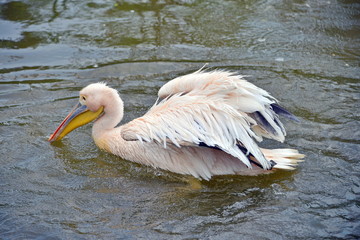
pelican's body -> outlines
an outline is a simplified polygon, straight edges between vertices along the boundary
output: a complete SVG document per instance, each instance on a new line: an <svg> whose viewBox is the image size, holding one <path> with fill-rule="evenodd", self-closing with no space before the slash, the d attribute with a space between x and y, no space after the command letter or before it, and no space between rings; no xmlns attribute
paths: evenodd
<svg viewBox="0 0 360 240"><path fill-rule="evenodd" d="M263 137L271 138L283 142L285 137L285 130L277 115L283 115L293 119L297 119L284 109L277 105L276 100L265 91L248 82L238 75L223 71L215 71L209 72L197 71L197 72L174 79L163 86L159 91L158 96L163 100L153 106L145 115L119 127L115 127L123 119L123 103L117 91L101 83L91 84L80 91L80 103L65 119L48 141L54 141L60 139L74 129L95 119L92 131L92 135L95 142L100 148L131 161L207 180L215 175L238 174L252 175L267 172L274 168L291 169L299 162L303 155L292 149L279 149L271 150L259 148L253 139L261 141Z"/></svg>

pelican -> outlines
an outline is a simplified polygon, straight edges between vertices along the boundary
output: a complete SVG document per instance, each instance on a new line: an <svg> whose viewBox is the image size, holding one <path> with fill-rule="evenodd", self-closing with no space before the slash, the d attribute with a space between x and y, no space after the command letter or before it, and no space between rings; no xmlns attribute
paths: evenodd
<svg viewBox="0 0 360 240"><path fill-rule="evenodd" d="M293 170L304 156L294 149L265 149L258 146L256 141L261 142L264 137L283 142L286 134L284 127L278 116L282 116L297 121L296 117L279 105L277 100L266 91L245 80L243 76L233 72L221 70L205 71L201 69L196 72L173 79L162 86L158 92L158 99L146 114L121 126L116 127L123 117L123 102L117 90L109 87L104 83L93 83L82 89L79 94L79 102L61 123L49 138L50 142L59 140L76 128L93 121L92 134L95 143L99 148L116 155L127 160L181 174L194 176L195 178L209 180L214 175L256 175L273 171L277 169L284 169Z"/></svg>

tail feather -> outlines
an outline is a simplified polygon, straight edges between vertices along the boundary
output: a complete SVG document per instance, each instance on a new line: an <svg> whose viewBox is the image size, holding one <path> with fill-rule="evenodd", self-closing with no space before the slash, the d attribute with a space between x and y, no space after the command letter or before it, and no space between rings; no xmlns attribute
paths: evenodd
<svg viewBox="0 0 360 240"><path fill-rule="evenodd" d="M261 148L261 150L267 160L273 160L276 164L272 168L281 169L294 170L298 163L303 161L305 160L301 160L306 156L304 155L299 153L297 150L293 149L267 149Z"/></svg>

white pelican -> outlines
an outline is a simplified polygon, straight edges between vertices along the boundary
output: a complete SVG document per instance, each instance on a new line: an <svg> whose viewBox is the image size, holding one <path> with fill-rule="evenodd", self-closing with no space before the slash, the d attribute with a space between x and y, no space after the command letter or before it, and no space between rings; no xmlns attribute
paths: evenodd
<svg viewBox="0 0 360 240"><path fill-rule="evenodd" d="M160 88L158 96L162 101L157 101L154 105L145 115L119 127L115 127L123 119L123 103L117 91L102 83L91 84L80 91L79 102L49 138L50 142L59 140L76 128L94 120L92 131L92 137L98 147L128 160L181 174L191 175L197 178L209 180L212 176L217 175L237 174L242 175L254 175L271 171L275 169L287 169L292 170L304 156L293 149L260 149L254 140L262 141L263 137L274 139L283 142L286 134L285 129L279 119L280 115L297 121L296 117L277 104L277 100L264 90L243 79L244 77L231 72L216 70L211 72L199 70L193 73L173 79Z"/></svg>

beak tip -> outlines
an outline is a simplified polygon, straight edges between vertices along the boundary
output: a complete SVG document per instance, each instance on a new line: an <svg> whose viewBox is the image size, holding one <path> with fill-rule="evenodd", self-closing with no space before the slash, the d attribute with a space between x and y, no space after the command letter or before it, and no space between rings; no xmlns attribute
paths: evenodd
<svg viewBox="0 0 360 240"><path fill-rule="evenodd" d="M52 133L48 139L48 142L52 143L52 142L56 140L54 138L53 140L53 135Z"/></svg>

